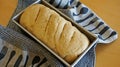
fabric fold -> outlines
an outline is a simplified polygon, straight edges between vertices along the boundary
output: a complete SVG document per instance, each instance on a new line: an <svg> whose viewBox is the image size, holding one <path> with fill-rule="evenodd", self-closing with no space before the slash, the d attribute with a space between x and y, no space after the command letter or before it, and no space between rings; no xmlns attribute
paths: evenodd
<svg viewBox="0 0 120 67"><path fill-rule="evenodd" d="M98 44L99 43L110 43L117 39L118 35L117 35L116 31L115 31L111 28L99 17L89 8L83 4L78 0L45 0L55 7L72 19L77 22L80 26L82 26L87 30L91 32L99 38ZM50 64L48 64L48 66L53 65L52 67L62 67L65 65L63 64L56 58L47 51L46 50L46 49L41 46L32 48L33 44L34 44L38 45L37 44L35 41L30 39L31 38L26 37L26 36L22 30L12 21L12 16L11 19L7 27L8 28L4 28L0 26L0 34L1 34L0 38L6 41L7 42L11 43L12 47L16 47L16 46L20 48L22 52L23 51L31 52L35 53L38 52L38 53L40 52L39 56L42 56L47 57L48 62L46 63L50 62ZM95 48L97 44L97 42L87 53L78 63L75 67L94 67L95 63L95 58L96 60L95 55L96 57L95 52ZM34 2L38 0L18 0L18 4L16 9L13 15L14 16ZM26 44L30 44L32 46L23 46ZM15 46L16 43L20 43L18 46L18 44ZM2 49L1 47L0 51ZM29 56L28 54L27 58ZM32 64L31 62L30 66ZM33 49L35 50L30 50ZM26 64L25 62L24 64ZM11 29L8 29L9 28ZM35 49L36 48L38 49ZM24 55L23 56L24 58Z"/></svg>

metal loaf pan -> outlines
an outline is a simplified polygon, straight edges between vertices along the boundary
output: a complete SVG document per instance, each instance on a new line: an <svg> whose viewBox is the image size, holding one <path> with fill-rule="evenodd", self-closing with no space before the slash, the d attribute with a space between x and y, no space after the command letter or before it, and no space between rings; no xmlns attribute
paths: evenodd
<svg viewBox="0 0 120 67"><path fill-rule="evenodd" d="M81 59L91 48L93 45L94 47L94 45L97 41L98 40L97 37L85 29L81 26L79 25L67 16L61 12L51 5L45 1L43 0L37 0L37 1L30 5L30 6L34 4L42 4L54 10L58 13L64 18L72 23L72 25L74 25L76 27L89 38L90 42L90 44L86 50L71 64L70 64L67 62L52 50L48 47L41 41L38 39L28 31L22 26L19 24L19 20L21 15L24 11L26 9L23 10L15 16L12 18L13 22L17 25L23 30L27 33L38 42L43 46L50 52L55 56L62 62L67 66L70 67L74 67Z"/></svg>

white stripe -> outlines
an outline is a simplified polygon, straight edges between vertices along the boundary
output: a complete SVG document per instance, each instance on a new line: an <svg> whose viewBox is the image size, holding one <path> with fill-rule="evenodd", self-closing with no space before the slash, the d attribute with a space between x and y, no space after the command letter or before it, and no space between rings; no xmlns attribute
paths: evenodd
<svg viewBox="0 0 120 67"><path fill-rule="evenodd" d="M6 67L6 65L10 56L12 50L11 46L12 48L13 46L8 44L4 44L4 47L5 45L8 49L7 53L6 54L2 60L0 62L0 67L2 64L2 67Z"/></svg>
<svg viewBox="0 0 120 67"><path fill-rule="evenodd" d="M77 5L77 1L75 0L70 4L73 6Z"/></svg>
<svg viewBox="0 0 120 67"><path fill-rule="evenodd" d="M82 5L80 5L76 8L75 6L75 9L72 10L76 10L74 12L75 14L79 14L79 13L81 9L82 7L83 9Z"/></svg>
<svg viewBox="0 0 120 67"><path fill-rule="evenodd" d="M103 35L102 33L102 38L105 39L109 37L113 30L112 29L108 29Z"/></svg>
<svg viewBox="0 0 120 67"><path fill-rule="evenodd" d="M111 37L104 41L100 39L99 39L98 43L109 43L117 39L118 37L118 35L115 35Z"/></svg>
<svg viewBox="0 0 120 67"><path fill-rule="evenodd" d="M70 0L62 0L61 5L60 3L60 8L64 8L64 7L68 2Z"/></svg>
<svg viewBox="0 0 120 67"><path fill-rule="evenodd" d="M85 14L81 14L77 16L73 16L74 20L77 21L81 19L81 20L84 19L89 16L89 15L93 12L89 11Z"/></svg>
<svg viewBox="0 0 120 67"><path fill-rule="evenodd" d="M3 42L3 41L0 37L0 51L1 51L4 45Z"/></svg>
<svg viewBox="0 0 120 67"><path fill-rule="evenodd" d="M25 64L28 53L28 51L23 51L22 54L23 57L19 66L24 66ZM28 57L28 59L29 59L29 58ZM27 60L27 62L28 62L28 61Z"/></svg>
<svg viewBox="0 0 120 67"><path fill-rule="evenodd" d="M77 7L74 7L74 9L72 9L72 12L76 14L80 14L78 13L82 10L80 9L84 7L88 8L84 5L82 4ZM89 12L89 9L88 10Z"/></svg>
<svg viewBox="0 0 120 67"><path fill-rule="evenodd" d="M81 8L87 8L84 4L80 4L77 8L76 6L77 12L76 11L77 15L81 10ZM88 10L89 12L89 9Z"/></svg>
<svg viewBox="0 0 120 67"><path fill-rule="evenodd" d="M103 28L107 26L103 25L100 25L98 28L92 31L94 33L98 33L102 30L105 29Z"/></svg>
<svg viewBox="0 0 120 67"><path fill-rule="evenodd" d="M92 25L91 23L90 25L83 28L86 28L87 30L91 30L97 27L95 26L98 26L99 22L98 21L100 20L95 21Z"/></svg>
<svg viewBox="0 0 120 67"><path fill-rule="evenodd" d="M57 6L59 4L60 0L55 0L52 5Z"/></svg>
<svg viewBox="0 0 120 67"><path fill-rule="evenodd" d="M83 26L88 25L90 22L91 21L96 17L94 14L93 16L87 19L81 23L78 24L81 24Z"/></svg>

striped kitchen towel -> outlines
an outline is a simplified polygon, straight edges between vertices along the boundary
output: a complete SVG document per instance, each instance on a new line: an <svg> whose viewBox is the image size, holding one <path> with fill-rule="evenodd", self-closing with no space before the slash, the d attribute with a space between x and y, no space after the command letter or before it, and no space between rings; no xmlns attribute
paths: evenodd
<svg viewBox="0 0 120 67"><path fill-rule="evenodd" d="M16 24L15 25L11 19L8 25L7 28L12 28L8 30L10 31L6 31L6 29L5 29L1 27L0 32L2 35L0 38L4 40L5 42L8 42L12 45L11 47L8 43L6 46L6 43L5 44L1 44L5 47L0 47L0 65L2 65L2 63L8 66L8 64L13 66L17 65L18 66L32 66L32 65L36 67L37 66L41 66L39 65L42 61L39 60L39 61L35 59L37 54L38 54L37 59L38 57L38 56L43 58L47 56L51 58L53 59L51 59L47 58L47 59L46 63L43 63L42 66L46 67L47 63L49 67L51 66L51 67L55 66L58 67L65 66L62 63L48 52L46 51L45 53L45 49L40 46L38 47L43 50L42 52L41 49L39 55L38 53L35 52L40 51L34 48L29 47L31 46L23 47L19 45L23 44L22 45L27 43L32 45L33 46L34 41L33 41L24 35L24 33ZM77 0L45 0L55 7L64 13L69 17L75 21L81 26L82 26L89 31L96 35L99 39L98 43L110 43L116 39L118 37L116 32L112 29L99 17L90 9L83 4ZM89 51L79 62L75 67L94 67L95 61L95 51L96 43ZM15 12L13 16L14 16L20 12L22 10L37 0L18 0L18 5ZM8 62L5 63L4 58L7 59ZM7 35L11 36L11 38L6 37ZM50 63L52 64L50 66L49 61L54 61ZM35 63L36 61L36 64L33 65L33 61ZM35 50L36 51L32 50L29 49L35 49ZM22 57L22 60L18 59ZM17 33L14 31L20 32L16 34ZM13 59L8 59L11 58L11 55ZM7 49L9 52L6 52ZM43 54L46 53L47 53L47 55ZM12 42L13 40L14 42L14 43ZM25 41L26 43L23 42ZM5 30L6 32L5 34ZM14 52L13 50L14 48ZM9 51L10 49L11 51ZM3 57L4 55L5 57ZM20 33L22 34L19 34ZM9 47L9 50L8 49ZM26 49L28 50L25 50ZM22 53L19 53L20 52ZM10 54L7 54L8 53ZM25 62L22 62L23 61ZM54 62L55 61L57 62Z"/></svg>
<svg viewBox="0 0 120 67"><path fill-rule="evenodd" d="M112 29L99 17L89 8L80 2L78 1L80 0L47 0L49 3L53 5L67 15L75 21L81 26L83 26L83 27L97 36L98 36L99 40L98 44L99 43L109 43L113 41L118 37L116 32Z"/></svg>
<svg viewBox="0 0 120 67"><path fill-rule="evenodd" d="M63 67L64 65L58 60L57 60L55 56L54 56L41 45L40 45L35 41L29 38L24 35L14 31L11 29L2 27L1 25L0 27L0 67L41 67L39 66L44 67Z"/></svg>

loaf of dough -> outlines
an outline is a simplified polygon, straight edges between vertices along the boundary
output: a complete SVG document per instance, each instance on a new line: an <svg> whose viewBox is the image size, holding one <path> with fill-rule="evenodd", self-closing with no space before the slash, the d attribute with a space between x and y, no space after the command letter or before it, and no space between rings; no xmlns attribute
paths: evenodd
<svg viewBox="0 0 120 67"><path fill-rule="evenodd" d="M61 57L64 59L69 63L71 63L87 48L89 44L89 42L88 38L75 27L72 25L70 21L68 21L58 14L58 13L51 9L41 4L36 4L34 5L33 5L27 8L23 13L20 18L20 24L35 36L46 45L55 52Z"/></svg>

